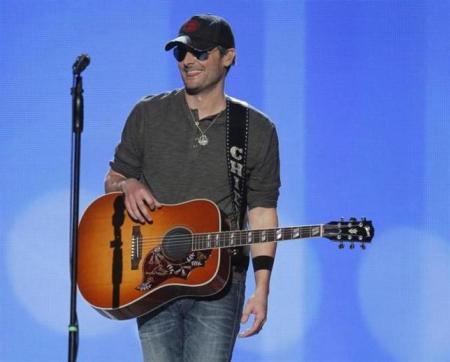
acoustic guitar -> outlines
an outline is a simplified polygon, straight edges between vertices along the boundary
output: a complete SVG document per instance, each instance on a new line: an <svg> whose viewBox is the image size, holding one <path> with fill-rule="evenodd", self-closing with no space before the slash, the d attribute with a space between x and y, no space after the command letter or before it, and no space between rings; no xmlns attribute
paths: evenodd
<svg viewBox="0 0 450 362"><path fill-rule="evenodd" d="M81 293L88 303L101 314L112 319L129 319L148 313L175 299L188 296L201 297L214 295L224 288L230 275L231 250L236 247L275 241L324 237L340 243L340 248L348 241L352 249L357 242L363 247L372 240L374 233L372 222L364 219L332 222L325 224L258 230L229 231L225 220L216 204L206 199L198 199L171 205L165 205L150 213L154 221L145 224L139 223L130 218L126 210L122 193L116 192L99 197L85 211L79 224L78 258L78 286Z"/></svg>

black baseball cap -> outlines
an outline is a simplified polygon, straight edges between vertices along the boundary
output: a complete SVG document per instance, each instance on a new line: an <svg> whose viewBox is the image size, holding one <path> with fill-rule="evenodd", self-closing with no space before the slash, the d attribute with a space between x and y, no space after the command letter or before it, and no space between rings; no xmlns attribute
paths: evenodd
<svg viewBox="0 0 450 362"><path fill-rule="evenodd" d="M197 50L209 50L217 46L221 46L226 49L235 47L234 38L230 25L224 18L214 15L208 14L194 15L182 25L176 38L170 41L166 44L165 49L167 51L178 45L182 44Z"/></svg>

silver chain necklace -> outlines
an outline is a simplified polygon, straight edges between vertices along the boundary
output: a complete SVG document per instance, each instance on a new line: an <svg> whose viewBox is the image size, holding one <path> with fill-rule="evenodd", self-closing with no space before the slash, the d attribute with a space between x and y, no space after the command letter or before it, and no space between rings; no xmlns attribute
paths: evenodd
<svg viewBox="0 0 450 362"><path fill-rule="evenodd" d="M209 138L206 136L206 132L211 128L216 121L223 112L224 111L219 112L214 118L211 122L210 124L204 131L201 129L199 121L196 120L194 115L191 109L189 107L189 110L191 114L192 119L200 134L196 139L197 143L201 146L207 146L209 142Z"/></svg>

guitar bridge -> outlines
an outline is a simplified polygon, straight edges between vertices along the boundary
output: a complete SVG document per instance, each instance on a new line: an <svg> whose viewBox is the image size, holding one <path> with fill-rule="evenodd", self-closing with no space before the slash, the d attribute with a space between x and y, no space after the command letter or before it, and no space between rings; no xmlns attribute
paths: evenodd
<svg viewBox="0 0 450 362"><path fill-rule="evenodd" d="M140 230L140 226L133 226L131 241L131 269L134 270L138 269L139 267L140 260L142 259L142 235Z"/></svg>

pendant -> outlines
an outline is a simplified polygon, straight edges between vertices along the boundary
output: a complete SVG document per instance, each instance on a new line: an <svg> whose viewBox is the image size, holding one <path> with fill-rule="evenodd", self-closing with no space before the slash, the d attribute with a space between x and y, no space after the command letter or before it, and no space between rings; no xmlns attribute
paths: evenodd
<svg viewBox="0 0 450 362"><path fill-rule="evenodd" d="M202 146L206 146L209 142L208 137L204 134L203 134L197 138L197 140L198 144Z"/></svg>

